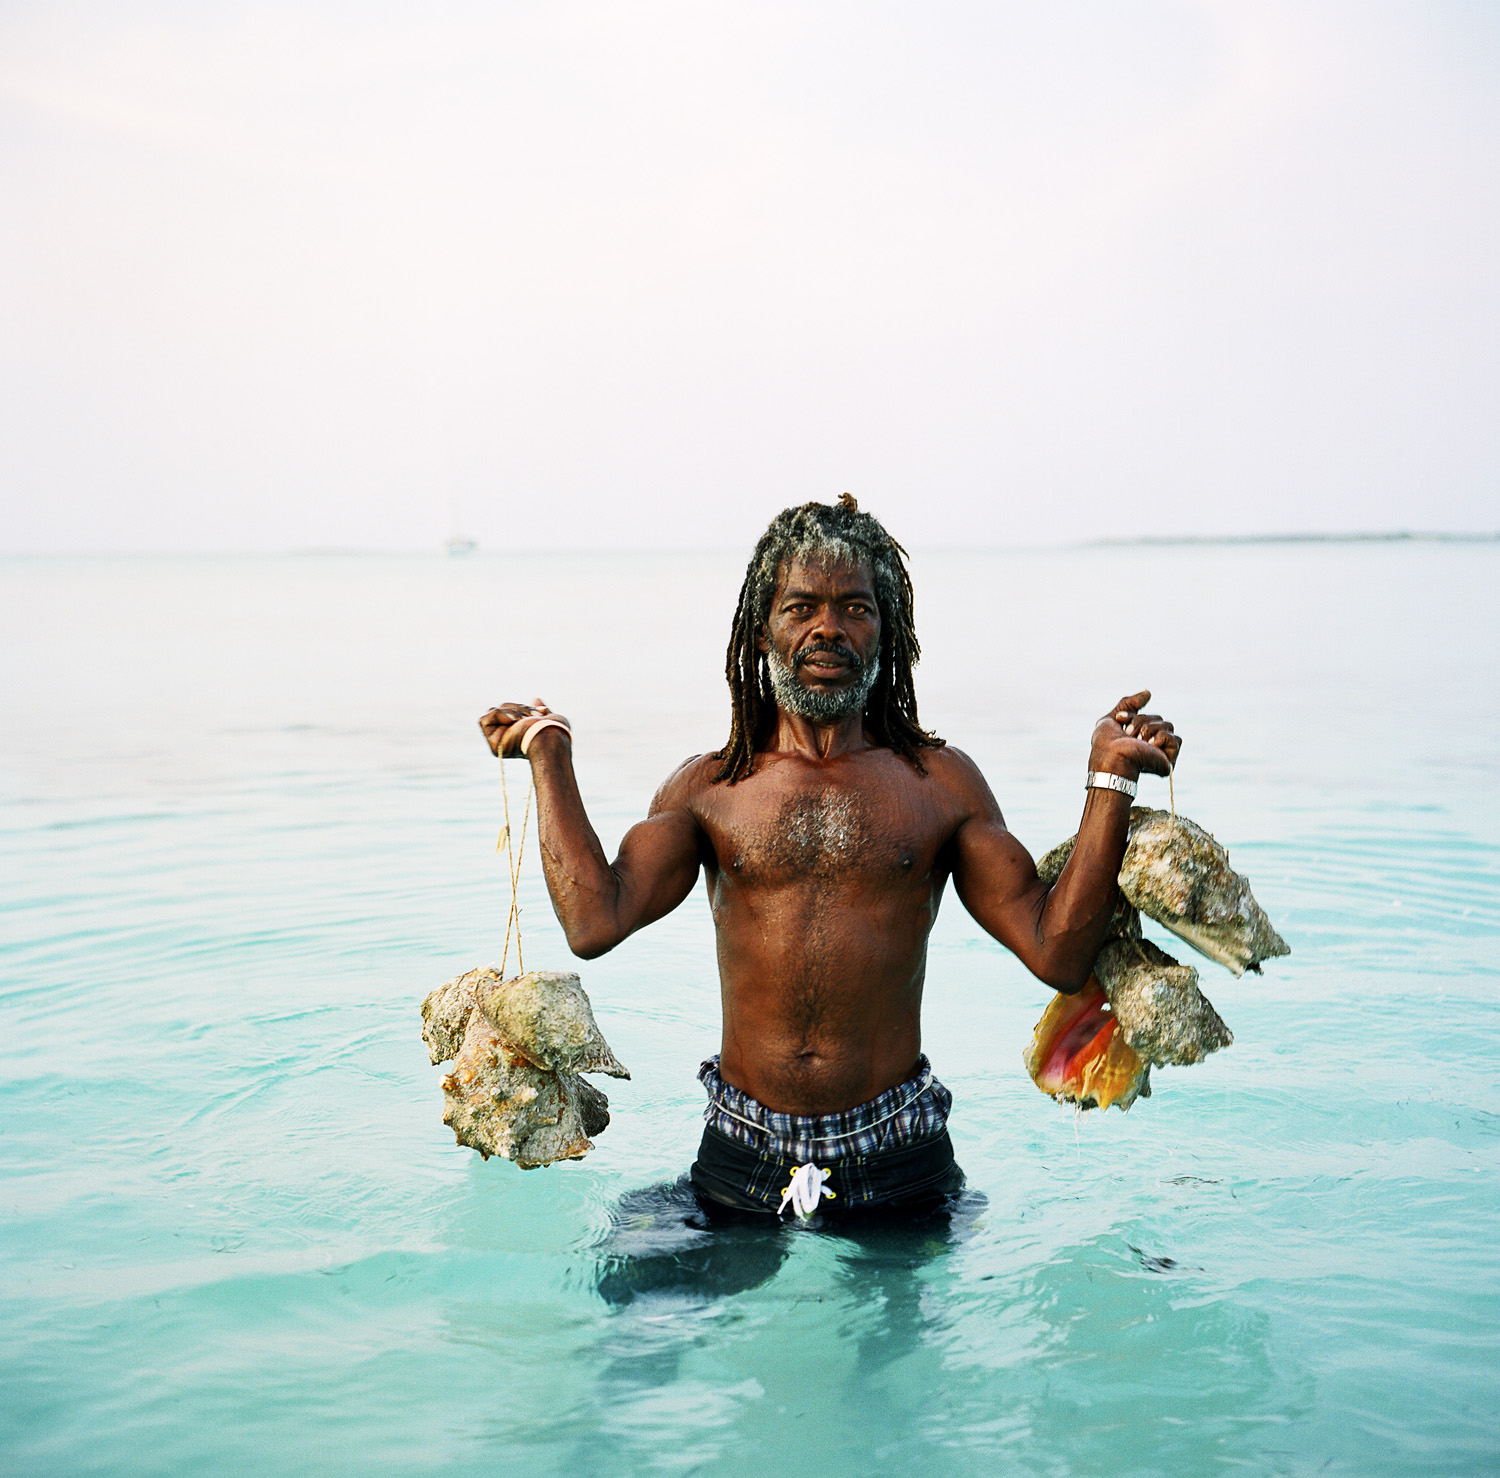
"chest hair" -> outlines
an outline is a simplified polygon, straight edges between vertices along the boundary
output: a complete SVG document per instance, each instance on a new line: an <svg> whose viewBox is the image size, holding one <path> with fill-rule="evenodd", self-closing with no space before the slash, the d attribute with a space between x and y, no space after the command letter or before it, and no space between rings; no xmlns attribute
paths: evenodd
<svg viewBox="0 0 1500 1478"><path fill-rule="evenodd" d="M891 837L882 835L859 798L843 790L802 790L784 797L770 823L762 823L737 842L731 865L736 876L770 880L802 876L826 879L878 872L899 872L898 848Z"/></svg>

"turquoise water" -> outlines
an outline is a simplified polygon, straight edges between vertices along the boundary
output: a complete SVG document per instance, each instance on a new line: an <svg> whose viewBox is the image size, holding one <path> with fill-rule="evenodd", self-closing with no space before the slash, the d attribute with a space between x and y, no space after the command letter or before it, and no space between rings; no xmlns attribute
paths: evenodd
<svg viewBox="0 0 1500 1478"><path fill-rule="evenodd" d="M816 1230L721 1238L672 1228L668 1196L699 1135L698 1061L718 1044L712 937L703 897L581 972L607 1036L635 1078L607 1085L616 1119L587 1161L526 1174L453 1146L419 1034L418 1001L447 976L499 956L505 896L494 849L500 783L473 721L494 700L540 694L574 719L585 796L610 847L671 766L725 734L722 649L742 561L727 555L6 562L0 565L0 908L0 1471L19 1474L552 1472L1046 1474L1500 1472L1500 1139L1498 547L1409 545L917 556L923 717L980 760L1019 836L1037 853L1075 828L1090 721L1122 692L1148 683L1185 736L1177 805L1223 838L1295 952L1242 982L1202 961L1203 983L1237 1041L1201 1067L1156 1073L1156 1096L1129 1113L1073 1117L1032 1088L1018 1060L1048 994L948 899L932 944L924 1045L956 1097L952 1132L974 1194L951 1225L847 1237ZM522 888L530 964L567 963L531 854Z"/></svg>

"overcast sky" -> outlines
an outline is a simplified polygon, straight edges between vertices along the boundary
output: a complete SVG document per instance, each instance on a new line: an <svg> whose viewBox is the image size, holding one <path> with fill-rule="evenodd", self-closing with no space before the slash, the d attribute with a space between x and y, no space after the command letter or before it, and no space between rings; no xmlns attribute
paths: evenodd
<svg viewBox="0 0 1500 1478"><path fill-rule="evenodd" d="M1177 533L1500 527L1500 9L1493 1L1226 3L1201 0L1035 0L1028 4L672 0L276 5L6 2L0 10L0 551L433 548L456 522L487 547L743 545L783 504L852 491L911 546L1038 543Z"/></svg>

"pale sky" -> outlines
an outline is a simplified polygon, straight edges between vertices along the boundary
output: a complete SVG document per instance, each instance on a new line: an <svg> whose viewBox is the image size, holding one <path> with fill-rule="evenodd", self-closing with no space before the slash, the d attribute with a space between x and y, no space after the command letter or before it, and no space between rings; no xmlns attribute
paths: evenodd
<svg viewBox="0 0 1500 1478"><path fill-rule="evenodd" d="M435 548L455 518L485 548L745 545L781 505L852 491L910 546L1019 545L1141 535L1500 526L1500 4L1372 1L1054 0L1008 3L751 0L235 4L6 2L0 10L0 552Z"/></svg>

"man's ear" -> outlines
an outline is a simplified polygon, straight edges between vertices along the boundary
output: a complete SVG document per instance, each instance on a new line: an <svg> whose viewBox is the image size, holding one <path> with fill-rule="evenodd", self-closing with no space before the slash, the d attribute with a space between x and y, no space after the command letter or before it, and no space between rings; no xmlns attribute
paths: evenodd
<svg viewBox="0 0 1500 1478"><path fill-rule="evenodd" d="M763 655L769 654L770 648L770 641L766 627L763 623L757 632L756 643L757 650Z"/></svg>

